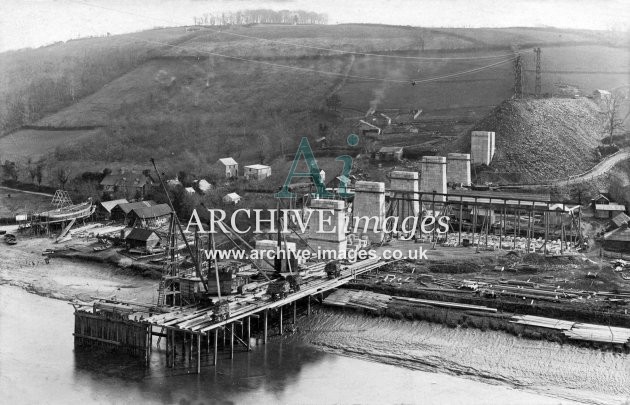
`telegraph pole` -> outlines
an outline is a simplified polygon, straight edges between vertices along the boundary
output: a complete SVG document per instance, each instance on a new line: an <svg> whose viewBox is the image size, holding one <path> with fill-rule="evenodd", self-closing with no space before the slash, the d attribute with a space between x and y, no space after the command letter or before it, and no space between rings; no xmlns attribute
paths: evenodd
<svg viewBox="0 0 630 405"><path fill-rule="evenodd" d="M514 99L521 99L523 96L523 75L522 60L520 55L518 55L514 63Z"/></svg>
<svg viewBox="0 0 630 405"><path fill-rule="evenodd" d="M536 61L535 82L535 97L540 99L541 95L541 49L542 48L538 47L534 49L534 53L536 54Z"/></svg>

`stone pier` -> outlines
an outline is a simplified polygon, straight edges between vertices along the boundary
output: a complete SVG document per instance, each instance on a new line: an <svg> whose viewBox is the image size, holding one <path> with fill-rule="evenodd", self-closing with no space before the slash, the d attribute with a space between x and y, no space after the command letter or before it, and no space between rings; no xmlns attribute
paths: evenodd
<svg viewBox="0 0 630 405"><path fill-rule="evenodd" d="M472 131L471 136L471 156L473 165L479 165L483 164L488 165L491 163L495 150L495 132L479 131Z"/></svg>
<svg viewBox="0 0 630 405"><path fill-rule="evenodd" d="M381 243L384 237L384 231L383 227L386 213L385 198L385 184L381 182L357 181L355 187L355 193L353 209L353 222L356 227L358 218L367 217L359 221L358 232L359 236L367 235L368 239L373 243ZM370 218L369 223L368 232L364 234L363 230L367 218Z"/></svg>
<svg viewBox="0 0 630 405"><path fill-rule="evenodd" d="M407 217L414 216L418 216L420 211L419 194L419 175L417 172L397 171L390 172L390 187L392 194L393 215L399 216L399 225Z"/></svg>
<svg viewBox="0 0 630 405"><path fill-rule="evenodd" d="M313 211L308 224L308 242L309 246L316 250L335 250L338 255L345 255L347 247L347 242L345 233L346 215L346 206L345 201L339 200L317 199L311 201L310 207Z"/></svg>
<svg viewBox="0 0 630 405"><path fill-rule="evenodd" d="M447 190L446 161L446 157L436 156L424 156L421 161L421 175L420 190L423 194L422 201L432 201L433 199L432 192L446 194ZM438 195L434 197L436 202L446 202L446 195Z"/></svg>
<svg viewBox="0 0 630 405"><path fill-rule="evenodd" d="M447 153L447 182L452 183L461 184L465 186L471 186L471 154L453 153Z"/></svg>

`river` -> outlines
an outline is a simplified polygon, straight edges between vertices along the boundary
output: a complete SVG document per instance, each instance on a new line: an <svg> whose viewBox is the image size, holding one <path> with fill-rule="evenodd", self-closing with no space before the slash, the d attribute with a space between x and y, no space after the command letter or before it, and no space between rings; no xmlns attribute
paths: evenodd
<svg viewBox="0 0 630 405"><path fill-rule="evenodd" d="M501 384L492 384L440 373L430 372L332 353L317 346L303 343L296 339L277 339L265 346L260 346L248 355L241 351L231 361L226 354L220 355L218 367L204 366L199 376L180 367L173 372L164 368L164 356L154 351L149 368L139 366L135 360L119 355L76 352L73 347L73 309L67 302L38 296L15 287L0 286L0 402L7 404L135 403L202 404L227 403L241 404L372 403L376 404L395 403L485 404L489 403L536 404L575 403L569 400L525 391Z"/></svg>

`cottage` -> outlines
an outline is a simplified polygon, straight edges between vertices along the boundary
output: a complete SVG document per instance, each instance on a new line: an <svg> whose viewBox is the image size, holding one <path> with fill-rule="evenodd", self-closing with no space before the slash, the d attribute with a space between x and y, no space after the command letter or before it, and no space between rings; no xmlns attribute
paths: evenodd
<svg viewBox="0 0 630 405"><path fill-rule="evenodd" d="M241 198L237 193L229 193L223 197L223 202L226 203L237 204L240 202Z"/></svg>
<svg viewBox="0 0 630 405"><path fill-rule="evenodd" d="M611 94L610 92L605 90L598 89L593 92L593 99L597 102L604 102L611 98Z"/></svg>
<svg viewBox="0 0 630 405"><path fill-rule="evenodd" d="M630 217L623 212L621 212L612 218L610 226L610 229L615 229L620 227L624 224L630 222Z"/></svg>
<svg viewBox="0 0 630 405"><path fill-rule="evenodd" d="M271 176L271 167L266 165L258 164L250 165L244 167L244 177L249 180L262 180L266 178Z"/></svg>
<svg viewBox="0 0 630 405"><path fill-rule="evenodd" d="M403 147L398 147L394 146L392 147L384 147L380 148L376 155L376 159L382 161L398 161L402 160L403 151Z"/></svg>
<svg viewBox="0 0 630 405"><path fill-rule="evenodd" d="M168 221L172 212L168 204L159 204L152 206L133 209L129 215L130 219L128 224L135 227L154 228L160 227Z"/></svg>
<svg viewBox="0 0 630 405"><path fill-rule="evenodd" d="M158 204L151 200L147 201L142 201L130 203L120 203L111 209L110 214L110 219L117 221L126 221L129 215L133 209L137 208L148 207L153 206Z"/></svg>
<svg viewBox="0 0 630 405"><path fill-rule="evenodd" d="M612 219L613 217L626 210L626 206L614 203L607 204L597 204L595 207L595 218L608 218Z"/></svg>
<svg viewBox="0 0 630 405"><path fill-rule="evenodd" d="M624 223L622 226L605 234L603 238L603 244L604 249L612 251L625 252L630 252L630 230L628 227L628 223Z"/></svg>
<svg viewBox="0 0 630 405"><path fill-rule="evenodd" d="M220 173L225 175L225 178L234 178L238 177L238 164L233 158L229 157L227 158L223 158L219 159L217 163L219 167Z"/></svg>
<svg viewBox="0 0 630 405"><path fill-rule="evenodd" d="M152 180L143 174L138 174L131 172L124 172L117 174L109 174L102 180L100 184L104 192L110 194L117 192L121 193L133 198L142 198L150 185L153 184Z"/></svg>
<svg viewBox="0 0 630 405"><path fill-rule="evenodd" d="M119 204L126 204L129 202L125 199L116 199L118 200L107 201L101 202L97 205L95 213L95 218L102 220L107 220L111 219L112 210Z"/></svg>
<svg viewBox="0 0 630 405"><path fill-rule="evenodd" d="M192 187L187 187L184 189L187 194L191 195L196 193L195 189Z"/></svg>
<svg viewBox="0 0 630 405"><path fill-rule="evenodd" d="M608 204L612 201L610 194L608 193L600 192L597 196L592 199L591 200L591 205L594 209L596 205L598 205Z"/></svg>
<svg viewBox="0 0 630 405"><path fill-rule="evenodd" d="M125 240L128 249L142 249L148 252L152 252L161 242L161 238L155 231L146 229L138 228L133 228L126 237Z"/></svg>

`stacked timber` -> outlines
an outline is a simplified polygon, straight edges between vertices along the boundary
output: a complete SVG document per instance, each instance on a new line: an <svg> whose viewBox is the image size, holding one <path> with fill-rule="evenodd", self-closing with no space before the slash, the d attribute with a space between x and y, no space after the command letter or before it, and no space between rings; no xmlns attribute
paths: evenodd
<svg viewBox="0 0 630 405"><path fill-rule="evenodd" d="M517 316L513 316L510 321L512 323L549 329L560 330L565 331L569 330L574 326L575 322L562 320L551 318L528 315L519 315Z"/></svg>
<svg viewBox="0 0 630 405"><path fill-rule="evenodd" d="M376 311L382 310L386 309L392 297L388 295L375 293L368 291L363 291L340 289L335 291L324 300L324 304L334 306L366 309Z"/></svg>
<svg viewBox="0 0 630 405"><path fill-rule="evenodd" d="M614 327L601 325L589 324L575 323L571 329L563 332L564 335L570 339L575 340L587 341L603 343L620 344L630 343L630 328Z"/></svg>

